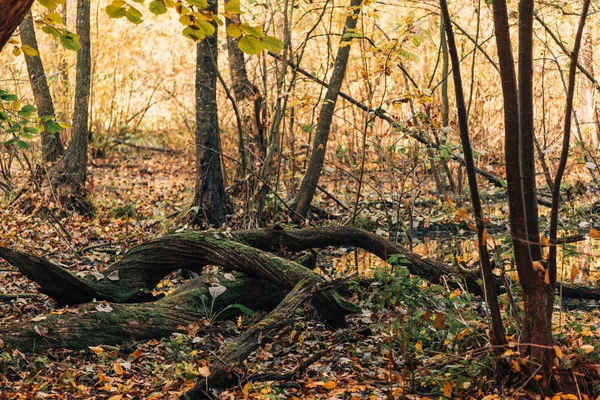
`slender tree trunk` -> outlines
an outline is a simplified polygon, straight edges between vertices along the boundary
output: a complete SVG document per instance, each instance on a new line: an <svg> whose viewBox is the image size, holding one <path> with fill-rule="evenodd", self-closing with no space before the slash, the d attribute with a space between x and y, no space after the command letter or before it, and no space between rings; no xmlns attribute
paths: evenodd
<svg viewBox="0 0 600 400"><path fill-rule="evenodd" d="M0 3L0 51L1 51L10 38L12 34L21 23L33 4L33 0L2 0Z"/></svg>
<svg viewBox="0 0 600 400"><path fill-rule="evenodd" d="M349 14L346 20L342 37L334 63L334 67L322 107L321 108L310 161L298 193L297 202L295 208L296 215L293 218L295 222L299 222L299 216L306 217L316 190L322 167L325 159L326 149L336 104L344 78L346 72L350 51L350 45L352 38L351 34L356 27L359 12L361 8L362 0L351 0Z"/></svg>
<svg viewBox="0 0 600 400"><path fill-rule="evenodd" d="M76 31L79 36L81 47L77 54L76 79L73 126L71 140L63 158L56 164L50 172L50 181L63 206L72 207L81 213L89 215L93 214L93 207L86 198L87 194L85 186L86 180L87 155L89 135L89 102L91 82L91 54L90 31L90 0L77 0Z"/></svg>
<svg viewBox="0 0 600 400"><path fill-rule="evenodd" d="M25 54L25 60L35 102L39 116L55 116L53 103L41 57L39 54L33 57ZM42 158L43 162L54 162L59 156L63 154L63 146L59 134L45 131L42 135ZM28 13L20 27L20 35L22 43L31 47L39 52L34 26L31 13Z"/></svg>
<svg viewBox="0 0 600 400"><path fill-rule="evenodd" d="M242 129L245 139L251 139L254 143L254 148L250 148L248 160L253 160L252 154L257 153L260 158L264 159L266 151L266 145L264 135L264 126L261 115L263 103L263 97L257 86L250 82L247 72L244 55L237 45L237 40L231 36L227 36L227 45L229 62L230 74L234 96L241 114L243 124ZM232 22L240 25L240 19L238 15L233 15L225 21L228 27ZM254 171L254 166L249 167Z"/></svg>
<svg viewBox="0 0 600 400"><path fill-rule="evenodd" d="M519 143L522 187L524 199L527 228L527 235L531 257L533 261L541 260L541 252L536 189L535 149L534 144L535 138L533 114L533 26L534 0L520 0L519 5L519 59L518 70L519 116Z"/></svg>
<svg viewBox="0 0 600 400"><path fill-rule="evenodd" d="M195 135L196 153L196 186L193 204L197 208L195 222L200 225L206 224L217 227L223 225L226 221L226 216L230 209L230 205L225 192L221 163L217 97L216 91L217 79L217 34L216 23L213 23L215 27L215 33L198 42L197 49L195 93L196 99L196 131ZM210 0L209 10L216 13L217 7L216 0Z"/></svg>
<svg viewBox="0 0 600 400"><path fill-rule="evenodd" d="M594 150L598 149L598 137L597 132L598 126L595 88L592 82L584 76L582 80L583 92L583 105L581 115L585 126L584 131L589 134L590 141ZM593 41L591 29L587 29L584 35L581 54L584 67L594 76L593 51Z"/></svg>
<svg viewBox="0 0 600 400"><path fill-rule="evenodd" d="M487 235L477 183L477 179L469 136L467 116L460 70L460 62L452 28L451 21L446 0L440 0L440 4L447 38L448 48L452 64L461 141L463 150L471 198L478 235L478 245L485 297L490 311L492 322L492 344L497 345L503 345L507 344L494 281L494 277L487 247ZM502 354L503 350L499 347L498 351Z"/></svg>

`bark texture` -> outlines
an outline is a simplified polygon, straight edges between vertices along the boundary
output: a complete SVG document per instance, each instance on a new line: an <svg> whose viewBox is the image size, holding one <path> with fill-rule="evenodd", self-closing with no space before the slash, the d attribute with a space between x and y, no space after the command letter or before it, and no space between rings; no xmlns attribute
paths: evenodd
<svg viewBox="0 0 600 400"><path fill-rule="evenodd" d="M76 31L79 37L81 47L77 53L76 80L73 126L71 140L63 158L57 162L50 172L50 183L63 206L71 208L85 215L92 216L95 210L87 198L86 181L87 156L89 136L89 102L91 83L91 53L90 30L90 0L77 0Z"/></svg>
<svg viewBox="0 0 600 400"><path fill-rule="evenodd" d="M13 33L21 23L33 4L33 0L2 0L0 3L0 51L1 51L10 38Z"/></svg>
<svg viewBox="0 0 600 400"><path fill-rule="evenodd" d="M195 135L196 155L196 186L193 204L196 209L195 222L200 225L221 226L226 220L230 207L225 191L221 164L217 96L216 90L217 80L217 34L216 23L212 22L216 32L197 43L196 78L195 85L196 107L196 131ZM216 0L210 0L209 10L216 13L217 5Z"/></svg>
<svg viewBox="0 0 600 400"><path fill-rule="evenodd" d="M30 82L39 116L55 116L54 106L41 57L40 55L32 56L25 54L25 59ZM59 156L63 154L64 149L59 134L46 131L42 133L42 158L43 162L54 162ZM39 52L33 21L31 13L28 13L20 27L20 35L22 43L31 47Z"/></svg>

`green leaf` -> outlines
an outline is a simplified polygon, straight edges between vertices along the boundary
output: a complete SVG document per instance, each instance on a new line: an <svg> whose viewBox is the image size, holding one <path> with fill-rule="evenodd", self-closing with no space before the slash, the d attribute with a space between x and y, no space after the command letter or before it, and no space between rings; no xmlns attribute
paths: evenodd
<svg viewBox="0 0 600 400"><path fill-rule="evenodd" d="M34 127L33 127L28 126L23 128L25 132L31 134L36 134L40 132ZM21 135L23 135L22 133Z"/></svg>
<svg viewBox="0 0 600 400"><path fill-rule="evenodd" d="M21 140L17 140L16 142L17 146L21 149L26 150L32 147L31 146L29 143L28 143Z"/></svg>
<svg viewBox="0 0 600 400"><path fill-rule="evenodd" d="M264 48L259 40L251 36L243 36L238 42L238 46L241 51L247 54L254 54L252 55L260 54Z"/></svg>
<svg viewBox="0 0 600 400"><path fill-rule="evenodd" d="M198 7L202 9L208 8L208 4L207 0L186 0L187 3L194 6Z"/></svg>
<svg viewBox="0 0 600 400"><path fill-rule="evenodd" d="M194 26L189 26L184 29L183 28L182 34L186 37L195 41L203 40L206 36L204 33Z"/></svg>
<svg viewBox="0 0 600 400"><path fill-rule="evenodd" d="M4 100L5 101L14 101L18 100L18 98L15 94L5 93L4 94L0 94L0 99Z"/></svg>
<svg viewBox="0 0 600 400"><path fill-rule="evenodd" d="M155 0L149 3L149 10L156 15L167 13L167 9L164 3L160 0Z"/></svg>
<svg viewBox="0 0 600 400"><path fill-rule="evenodd" d="M7 113L3 111L0 110L0 119L1 121L5 121L9 119L9 117Z"/></svg>
<svg viewBox="0 0 600 400"><path fill-rule="evenodd" d="M81 47L79 40L79 36L73 33L69 32L65 33L67 34L61 35L60 36L60 42L62 46L66 49L74 51L78 51Z"/></svg>
<svg viewBox="0 0 600 400"><path fill-rule="evenodd" d="M19 139L18 137L14 137L2 143L6 146L8 146L18 141Z"/></svg>
<svg viewBox="0 0 600 400"><path fill-rule="evenodd" d="M228 309L238 309L243 312L246 316L252 316L254 312L252 310L245 306L235 303L237 304L232 304L225 308Z"/></svg>
<svg viewBox="0 0 600 400"><path fill-rule="evenodd" d="M226 2L224 9L225 13L232 14L242 14L242 12L240 8L240 0L230 0Z"/></svg>
<svg viewBox="0 0 600 400"><path fill-rule="evenodd" d="M258 26L253 26L249 25L246 21L239 26L242 31L247 34L259 39L265 36L262 27Z"/></svg>
<svg viewBox="0 0 600 400"><path fill-rule="evenodd" d="M126 9L123 7L119 7L112 5L110 5L105 8L105 10L107 14L110 18L120 18L125 16L126 14Z"/></svg>
<svg viewBox="0 0 600 400"><path fill-rule="evenodd" d="M22 107L20 111L27 113L33 113L37 111L37 109L35 106L31 105L26 105Z"/></svg>
<svg viewBox="0 0 600 400"><path fill-rule="evenodd" d="M53 10L53 9L57 8L58 4L55 1L51 0L38 0L39 3L43 6L49 10Z"/></svg>
<svg viewBox="0 0 600 400"><path fill-rule="evenodd" d="M62 131L62 129L63 129L61 125L53 121L46 123L46 131L50 133L58 133Z"/></svg>
<svg viewBox="0 0 600 400"><path fill-rule="evenodd" d="M135 8L131 6L127 9L126 15L125 15L127 19L131 22L135 24L139 24L143 22L142 15L140 11Z"/></svg>
<svg viewBox="0 0 600 400"><path fill-rule="evenodd" d="M275 37L271 36L264 36L260 41L264 48L269 51L273 53L278 53L282 51L284 47L283 42L279 39Z"/></svg>
<svg viewBox="0 0 600 400"><path fill-rule="evenodd" d="M29 140L33 139L35 136L33 134L26 132L22 132L19 134L20 138L24 139Z"/></svg>
<svg viewBox="0 0 600 400"><path fill-rule="evenodd" d="M60 32L55 28L51 26L47 25L46 25L42 27L42 31L48 34L50 34L56 38L57 38L60 36Z"/></svg>
<svg viewBox="0 0 600 400"><path fill-rule="evenodd" d="M188 26L193 25L193 22L190 16L188 15L181 15L179 19L179 22L183 25Z"/></svg>
<svg viewBox="0 0 600 400"><path fill-rule="evenodd" d="M226 34L231 37L236 38L240 37L242 34L242 32L238 26L233 23L231 23L227 26L226 30Z"/></svg>
<svg viewBox="0 0 600 400"><path fill-rule="evenodd" d="M215 26L210 23L206 21L200 21L202 20L198 21L195 21L195 25L206 35L208 36L213 35L215 31Z"/></svg>

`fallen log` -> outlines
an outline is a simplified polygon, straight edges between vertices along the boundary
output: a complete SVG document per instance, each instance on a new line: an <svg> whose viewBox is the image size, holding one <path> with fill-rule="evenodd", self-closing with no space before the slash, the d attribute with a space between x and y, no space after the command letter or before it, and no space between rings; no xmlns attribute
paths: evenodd
<svg viewBox="0 0 600 400"><path fill-rule="evenodd" d="M217 235L198 232L187 232L162 237L134 247L118 262L106 270L79 278L63 268L38 257L0 247L0 255L41 286L40 290L62 304L77 304L86 303L94 299L111 301L117 303L126 303L154 300L151 291L165 275L177 270L184 269L200 272L205 265L216 265L267 280L284 288L291 289L300 281L307 280L311 283L323 282L323 278L314 272L294 262ZM349 314L359 312L360 308L342 298L334 291L320 293L313 298L313 304L321 316L332 326L345 325L344 317Z"/></svg>
<svg viewBox="0 0 600 400"><path fill-rule="evenodd" d="M435 284L439 284L444 276L456 273L463 275L469 291L477 295L481 295L480 279L478 271L473 271L462 269L458 271L453 267L445 263L423 257L404 248L400 245L375 234L358 228L343 226L311 228L297 230L286 230L280 227L236 231L232 234L239 241L250 246L267 251L286 251L295 252L304 250L334 246L355 247L363 249L386 261L393 255L399 255L403 256L400 264L408 268L411 274L419 276ZM562 297L595 300L600 300L600 289L573 285L562 285ZM496 281L498 289L502 289L501 279L497 276Z"/></svg>
<svg viewBox="0 0 600 400"><path fill-rule="evenodd" d="M133 339L137 341L168 337L180 327L194 323L203 318L231 316L236 310L232 305L240 305L255 311L270 311L278 305L288 292L286 290L265 280L237 273L234 280L218 277L218 284L227 289L214 299L214 303L211 308L212 297L209 288L216 283L214 277L202 276L188 282L169 295L153 303L123 304L99 302L82 305L60 313L37 317L32 320L15 322L0 328L0 334L5 344L21 351L36 352L51 348L64 348L76 350L102 344L107 345L118 345Z"/></svg>

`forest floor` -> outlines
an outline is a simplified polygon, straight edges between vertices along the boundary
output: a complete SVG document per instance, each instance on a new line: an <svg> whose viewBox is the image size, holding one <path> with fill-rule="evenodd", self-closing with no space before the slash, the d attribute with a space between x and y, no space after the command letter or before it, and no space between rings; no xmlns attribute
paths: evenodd
<svg viewBox="0 0 600 400"><path fill-rule="evenodd" d="M488 321L482 301L461 290L431 284L351 248L320 254L318 268L333 277L356 269L372 283L355 289L351 297L365 312L347 319L350 327L336 331L327 330L310 307L299 311L293 326L246 361L243 384L220 393L222 399L389 399L537 397L526 388L540 374L524 374L502 386L494 385L497 366L488 344ZM94 161L89 170L90 194L97 213L92 220L64 213L32 191L25 191L16 203L4 198L0 204L0 245L42 256L75 272L101 271L136 244L176 230L194 229L172 215L188 207L194 185L193 157L163 153L128 150ZM207 356L258 319L257 315L232 321L202 320L192 326L183 327L169 338L111 346L97 345L81 351L51 350L33 355L6 348L0 337L0 399L174 399L195 385L196 379L211 372ZM557 307L555 330L557 341L556 371L568 373L576 383L569 393L558 394L559 398L594 398L600 394L600 357L597 345L600 334L599 310L588 306L566 313ZM415 238L411 245L417 253L461 264L472 262L468 224L456 217L462 213L451 201L439 201L432 195L425 204L414 209L415 230L451 226L450 234L428 244ZM37 294L36 285L18 273L16 269L0 259L0 326L50 313L69 313L72 309L60 309L46 296ZM565 258L565 262L588 260L587 284L596 282L598 267L592 260L599 254L598 245L590 239L574 258ZM384 235L387 231L381 204L363 210L359 220L363 227ZM515 326L509 327L512 347L502 356L515 375L527 370L528 359L519 356ZM487 207L496 226L506 227L506 217L501 202ZM156 291L168 292L184 280L177 272L163 280ZM323 196L322 208L346 220L349 215ZM344 204L353 204L353 194L326 185ZM573 229L577 230L584 208L573 208ZM500 244L506 235L502 228L494 236ZM503 310L508 314L508 298L501 296ZM296 376L283 377L299 365ZM13 300L7 297L12 294L26 294ZM237 229L235 217L230 228ZM339 224L339 220L320 223ZM574 270L568 265L566 276Z"/></svg>

